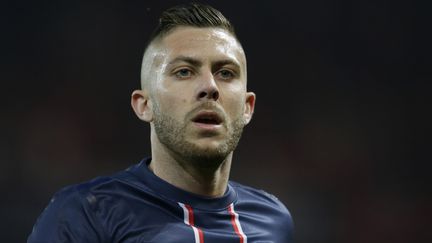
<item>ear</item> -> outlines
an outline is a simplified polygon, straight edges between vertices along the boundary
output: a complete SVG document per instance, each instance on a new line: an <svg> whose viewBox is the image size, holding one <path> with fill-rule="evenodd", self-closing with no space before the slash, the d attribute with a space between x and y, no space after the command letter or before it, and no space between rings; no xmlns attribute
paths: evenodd
<svg viewBox="0 0 432 243"><path fill-rule="evenodd" d="M152 122L153 120L153 114L152 105L148 95L146 91L144 90L136 90L132 92L131 99L131 105L135 113L141 121L142 120L148 122Z"/></svg>
<svg viewBox="0 0 432 243"><path fill-rule="evenodd" d="M248 92L246 93L245 104L245 110L243 116L245 124L245 125L249 123L251 121L255 106L256 95L252 92Z"/></svg>

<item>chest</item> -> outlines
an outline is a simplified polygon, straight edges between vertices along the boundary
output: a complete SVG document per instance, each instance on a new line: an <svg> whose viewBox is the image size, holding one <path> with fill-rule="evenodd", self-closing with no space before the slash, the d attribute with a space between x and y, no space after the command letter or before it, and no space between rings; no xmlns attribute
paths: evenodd
<svg viewBox="0 0 432 243"><path fill-rule="evenodd" d="M107 220L109 233L112 237L112 242L121 242L128 243L132 242L147 243L212 243L243 243L252 242L259 243L284 242L283 237L277 228L277 223L266 215L257 217L254 213L234 209L233 205L224 210L216 211L202 211L180 203L177 205L172 204L156 205L146 205L139 207L136 205L120 209Z"/></svg>

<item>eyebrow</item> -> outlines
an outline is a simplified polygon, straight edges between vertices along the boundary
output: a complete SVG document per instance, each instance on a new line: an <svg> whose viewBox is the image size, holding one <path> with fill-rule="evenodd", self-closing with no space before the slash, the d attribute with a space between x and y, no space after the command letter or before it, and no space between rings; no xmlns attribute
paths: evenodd
<svg viewBox="0 0 432 243"><path fill-rule="evenodd" d="M190 64L194 66L202 66L202 62L201 61L191 57L183 56L179 56L177 57L168 63L169 66L175 64L179 62L185 62Z"/></svg>
<svg viewBox="0 0 432 243"><path fill-rule="evenodd" d="M197 59L191 57L185 56L178 56L168 63L169 66L173 65L179 62L185 62L191 64L192 66L201 67L203 64L203 62ZM220 60L213 62L212 61L212 66L218 66L231 65L235 66L239 71L241 69L240 64L233 60L229 59L222 59L224 60Z"/></svg>
<svg viewBox="0 0 432 243"><path fill-rule="evenodd" d="M231 65L236 66L234 67L240 71L241 70L240 66L241 65L236 62L236 61L229 59L225 59L223 60L217 61L213 63L212 64L218 67L221 67L227 65Z"/></svg>

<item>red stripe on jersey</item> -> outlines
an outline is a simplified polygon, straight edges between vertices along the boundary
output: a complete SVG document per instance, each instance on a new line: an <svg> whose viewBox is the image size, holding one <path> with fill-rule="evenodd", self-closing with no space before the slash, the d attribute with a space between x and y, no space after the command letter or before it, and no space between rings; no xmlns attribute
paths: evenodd
<svg viewBox="0 0 432 243"><path fill-rule="evenodd" d="M185 221L186 224L192 227L193 231L194 231L195 239L196 243L204 243L204 238L203 231L199 228L195 226L195 223L193 210L191 206L186 204L179 203L179 204L182 208L184 210L184 214L188 213L186 214L188 215L184 215Z"/></svg>
<svg viewBox="0 0 432 243"><path fill-rule="evenodd" d="M192 207L189 205L185 204L186 209L187 208L189 215L189 222L191 226L195 226L194 217L194 215ZM203 231L200 228L196 227L195 227L198 231L200 243L204 243Z"/></svg>
<svg viewBox="0 0 432 243"><path fill-rule="evenodd" d="M247 243L247 238L245 234L243 232L238 218L238 214L234 211L234 207L232 203L229 207L229 210L228 210L231 216L231 222L235 232L240 239L240 243Z"/></svg>
<svg viewBox="0 0 432 243"><path fill-rule="evenodd" d="M203 232L200 228L197 228L198 230L199 235L200 243L204 243L204 239Z"/></svg>
<svg viewBox="0 0 432 243"><path fill-rule="evenodd" d="M194 226L194 216L192 207L189 205L185 204L186 209L187 207L189 218L189 224L192 226Z"/></svg>

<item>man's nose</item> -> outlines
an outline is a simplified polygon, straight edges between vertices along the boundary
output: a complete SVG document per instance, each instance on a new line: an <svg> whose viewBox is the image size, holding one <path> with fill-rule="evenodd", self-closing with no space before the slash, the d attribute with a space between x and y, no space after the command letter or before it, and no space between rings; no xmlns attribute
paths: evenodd
<svg viewBox="0 0 432 243"><path fill-rule="evenodd" d="M198 90L197 99L199 100L203 100L205 99L217 101L219 97L219 90L215 79L213 75L210 71L202 76Z"/></svg>

